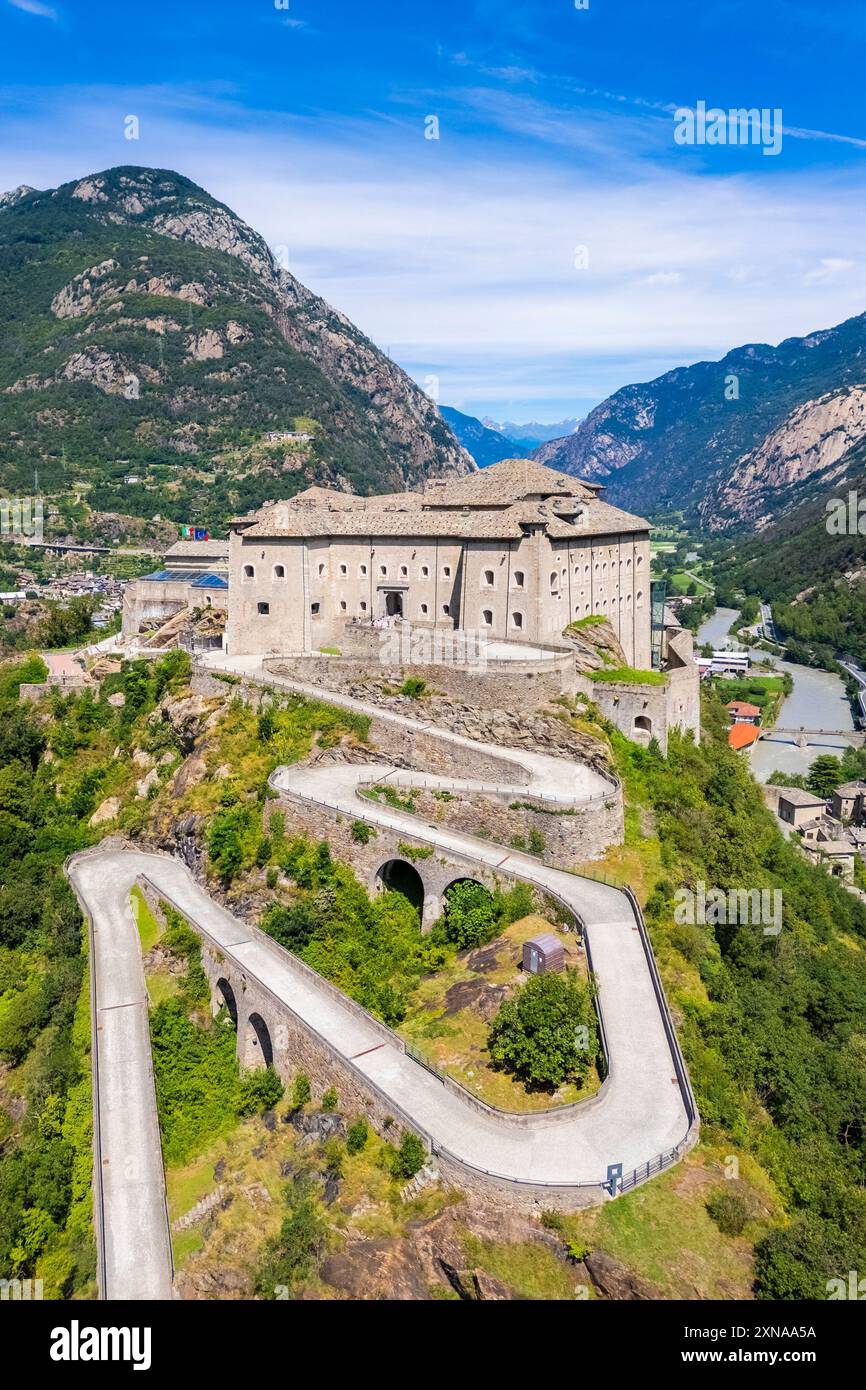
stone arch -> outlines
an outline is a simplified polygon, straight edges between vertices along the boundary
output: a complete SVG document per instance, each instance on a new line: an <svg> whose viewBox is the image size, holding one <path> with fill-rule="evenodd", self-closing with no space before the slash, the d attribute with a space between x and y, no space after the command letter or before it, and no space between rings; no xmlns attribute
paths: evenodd
<svg viewBox="0 0 866 1390"><path fill-rule="evenodd" d="M420 873L414 865L405 860L396 857L386 860L378 869L374 877L375 885L382 891L393 891L398 892L408 899L421 918L424 912L425 898L425 886Z"/></svg>
<svg viewBox="0 0 866 1390"><path fill-rule="evenodd" d="M238 1022L238 1010L236 998L232 985L226 977L219 977L214 985L212 1007L213 1016L216 1017L222 1007L225 1007L234 1027L237 1028Z"/></svg>
<svg viewBox="0 0 866 1390"><path fill-rule="evenodd" d="M447 894L455 886L466 883L484 889L488 894L493 892L492 887L478 878L465 874L459 874L452 878L444 884L439 895L435 915L436 920L447 912L448 903Z"/></svg>
<svg viewBox="0 0 866 1390"><path fill-rule="evenodd" d="M648 737L652 737L652 719L647 715L637 715L634 721L634 732L644 734Z"/></svg>
<svg viewBox="0 0 866 1390"><path fill-rule="evenodd" d="M248 1017L243 1037L238 1043L243 1047L239 1057L242 1069L252 1070L273 1065L273 1048L270 1032L266 1023L259 1013L253 1011Z"/></svg>
<svg viewBox="0 0 866 1390"><path fill-rule="evenodd" d="M476 886L484 888L489 892L493 892L490 886L479 879L467 874L459 874L450 880L442 889L442 896L444 900L449 890L459 884L470 883Z"/></svg>

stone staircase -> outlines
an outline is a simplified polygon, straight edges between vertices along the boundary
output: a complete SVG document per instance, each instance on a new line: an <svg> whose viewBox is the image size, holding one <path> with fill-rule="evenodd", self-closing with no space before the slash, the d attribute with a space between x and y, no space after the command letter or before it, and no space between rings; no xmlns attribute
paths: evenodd
<svg viewBox="0 0 866 1390"><path fill-rule="evenodd" d="M419 1172L402 1187L400 1193L403 1202L410 1202L427 1188L436 1183L440 1182L440 1175L434 1163L428 1162Z"/></svg>
<svg viewBox="0 0 866 1390"><path fill-rule="evenodd" d="M220 1204L226 1194L226 1188L220 1184L210 1193L205 1196L190 1210L172 1223L172 1230L176 1232L184 1231L201 1220Z"/></svg>

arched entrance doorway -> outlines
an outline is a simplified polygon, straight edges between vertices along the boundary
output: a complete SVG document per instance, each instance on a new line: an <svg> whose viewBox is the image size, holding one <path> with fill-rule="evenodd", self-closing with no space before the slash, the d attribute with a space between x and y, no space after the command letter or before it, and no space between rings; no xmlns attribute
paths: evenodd
<svg viewBox="0 0 866 1390"><path fill-rule="evenodd" d="M385 611L387 616L394 617L403 617L403 597L402 593L395 591L390 591L385 593Z"/></svg>
<svg viewBox="0 0 866 1390"><path fill-rule="evenodd" d="M398 892L408 899L417 912L420 920L423 911L425 895L424 885L420 875L413 865L401 859L391 859L382 864L376 873L376 880L384 890Z"/></svg>
<svg viewBox="0 0 866 1390"><path fill-rule="evenodd" d="M260 1014L252 1013L249 1017L245 1033L243 1051L240 1058L242 1068L249 1070L273 1065L273 1049L270 1034L267 1026Z"/></svg>

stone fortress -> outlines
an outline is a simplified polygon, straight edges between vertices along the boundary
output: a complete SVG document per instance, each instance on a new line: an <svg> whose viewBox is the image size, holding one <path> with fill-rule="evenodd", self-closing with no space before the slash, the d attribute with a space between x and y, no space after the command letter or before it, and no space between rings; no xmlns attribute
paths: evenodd
<svg viewBox="0 0 866 1390"><path fill-rule="evenodd" d="M588 484L525 459L505 460L463 479L429 482L424 491L363 498L313 486L290 501L277 502L231 524L229 570L230 604L225 646L229 655L270 655L317 650L325 643L339 645L347 622L395 618L423 627L477 632L495 642L556 642L567 624L595 613L608 619L631 667L650 667L649 523L601 501L599 485Z"/></svg>
<svg viewBox="0 0 866 1390"><path fill-rule="evenodd" d="M699 733L699 679L690 636L662 604L653 612L648 521L606 504L601 488L522 458L500 462L464 478L429 481L423 491L365 497L317 486L231 522L229 541L178 543L168 552L163 569L129 586L124 601L124 636L134 639L142 627L215 606L225 611L224 657L344 692L374 671L392 678L407 670L440 691L481 708L527 709L560 696L585 695L623 733L644 745L655 737L665 752L671 728Z"/></svg>
<svg viewBox="0 0 866 1390"><path fill-rule="evenodd" d="M204 884L191 816L179 820L156 855L108 841L70 861L68 871L91 924L93 1037L99 1050L98 1152L123 1152L130 1112L151 1136L150 1183L130 1182L123 1163L95 1164L97 1224L115 1240L101 1254L102 1291L140 1286L138 1263L129 1260L128 1230L149 1233L148 1285L170 1296L171 1260L143 986L134 991L141 1045L130 1067L127 1028L105 986L118 945L140 964L140 943L127 903L134 882L176 907L200 936L214 1010L225 1004L236 1024L239 1061L244 1068L273 1064L285 1081L303 1064L318 1096L332 1085L383 1134L412 1129L430 1152L429 1176L523 1211L570 1210L614 1197L678 1162L699 1137L699 1116L640 908L634 895L582 871L624 838L624 792L597 737L580 726L581 696L632 739L665 747L672 727L699 733L699 677L690 637L652 600L648 522L606 505L596 488L524 460L508 460L464 480L428 485L423 493L364 499L316 487L231 523L226 567L224 543L174 547L162 569L130 586L125 651L157 653L180 640L199 656L175 717L184 720L216 694L260 707L280 692L322 698L366 718L370 746L317 747L307 760L272 771L261 815L264 834L278 812L284 833L323 839L371 892L396 887L417 904L421 931L432 927L454 882L528 883L561 909L580 936L594 979L605 1075L593 1098L534 1115L496 1109L414 1053L406 1042L306 965L217 904ZM395 638L414 628L433 634L482 634L481 660L463 660L459 649L427 665ZM209 644L220 602L227 604L222 650ZM107 1101L120 1076L127 1096L122 1115ZM195 645L206 617L208 644ZM414 693L399 683L414 676Z"/></svg>

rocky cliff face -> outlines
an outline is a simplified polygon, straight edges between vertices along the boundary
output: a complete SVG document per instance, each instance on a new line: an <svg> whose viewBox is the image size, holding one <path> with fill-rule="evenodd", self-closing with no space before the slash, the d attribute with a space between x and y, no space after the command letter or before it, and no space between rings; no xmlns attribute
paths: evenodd
<svg viewBox="0 0 866 1390"><path fill-rule="evenodd" d="M832 392L796 408L777 430L772 431L759 446L737 460L730 475L711 482L698 510L706 529L717 530L732 524L745 524L761 531L802 500L806 488L813 484L831 488L846 476L849 451L866 437L866 387L854 387Z"/></svg>
<svg viewBox="0 0 866 1390"><path fill-rule="evenodd" d="M568 472L606 483L608 501L640 513L668 507L680 508L693 520L715 518L715 525L754 524L783 501L787 487L836 464L848 442L859 438L859 403L845 395L847 388L861 388L866 381L866 315L857 316L834 328L772 346L754 343L734 350L717 362L704 362L677 369L649 383L624 387L590 413L573 434L540 446L533 457Z"/></svg>
<svg viewBox="0 0 866 1390"><path fill-rule="evenodd" d="M156 465L188 453L221 476L228 470L248 479L260 463L254 448L267 434L312 435L308 449L291 446L289 459L266 458L264 496L288 495L308 481L325 481L366 491L398 490L432 476L463 474L475 468L430 399L350 322L280 267L261 236L197 185L168 170L112 169L44 193L22 187L0 200L0 298L8 331L0 356L0 417L13 444L0 452L0 470L45 477L57 472L58 427L69 426L65 459L76 471L118 459ZM111 408L99 404L99 395L117 398ZM288 492L279 477L293 473Z"/></svg>

